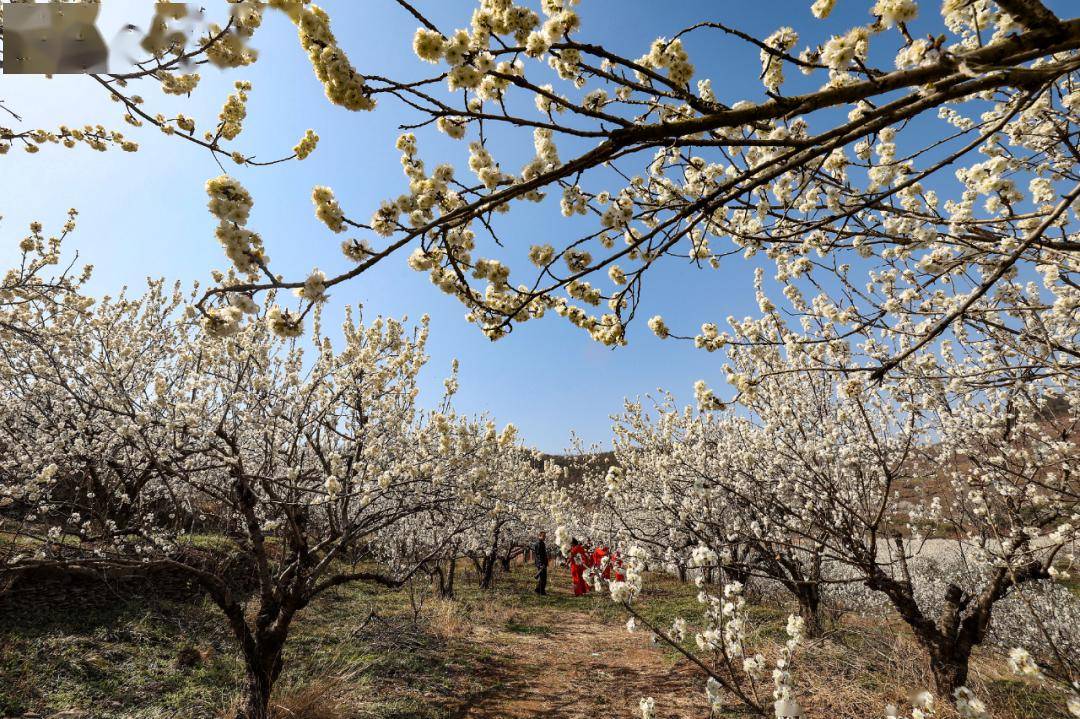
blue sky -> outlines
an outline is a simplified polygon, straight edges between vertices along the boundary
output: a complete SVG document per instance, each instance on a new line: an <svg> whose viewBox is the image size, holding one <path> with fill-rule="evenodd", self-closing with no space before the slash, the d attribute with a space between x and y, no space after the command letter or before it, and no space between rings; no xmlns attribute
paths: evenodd
<svg viewBox="0 0 1080 719"><path fill-rule="evenodd" d="M432 315L431 362L425 376L426 401L435 403L452 357L461 361L461 389L456 404L463 413L489 412L499 423L516 422L528 442L550 452L566 447L572 429L587 443L608 444L611 414L619 411L624 397L637 397L663 386L688 402L696 379L722 385L722 357L696 350L689 344L655 339L643 320L661 313L673 328L693 333L702 322L755 314L751 264L735 259L718 271L695 271L676 261L663 264L651 273L640 319L629 331L630 346L608 350L557 317L526 324L495 344L463 320L464 308L405 265L405 252L333 292L324 326L338 325L344 304L363 304L365 316ZM144 87L148 109L196 117L202 130L211 127L235 79L253 82L245 130L234 146L263 160L287 154L309 126L323 139L307 161L264 168L224 167L247 186L256 200L249 226L263 235L275 270L299 277L316 265L331 274L349 266L339 251L340 240L315 219L309 195L314 185L330 185L348 214L365 221L380 202L407 189L394 145L398 124L411 118L389 98L373 113L351 113L328 104L286 17L270 12L254 43L262 57L253 67L221 73L202 69L203 82L190 100L176 100ZM69 206L80 209L79 228L69 247L96 267L91 289L100 294L139 287L148 275L206 282L211 268L226 266L205 207L204 181L222 172L208 153L152 130L127 128L143 149L133 154L49 147L32 156L16 150L3 158L0 240L0 267L11 266L27 223L36 219L56 229ZM868 20L869 1L839 0L837 13L825 23L812 19L809 0L759 2L692 0L583 0L583 38L635 58L656 38L711 16L760 37L787 23L803 33L799 47ZM390 0L323 0L340 43L360 72L405 78L420 78L433 70L412 56L411 41L417 22ZM89 77L5 77L0 82L0 98L33 128L96 123L124 130L120 110ZM719 34L700 32L685 41L700 77L710 77L721 100L762 99L757 50ZM575 227L549 206L523 208L504 218L500 233L520 259L529 246L559 238ZM471 0L417 0L443 30L466 26L476 3ZM420 135L420 152L429 168L444 160L465 167L467 146L429 132ZM516 133L515 145L495 144L494 155L512 170L532 154L531 133ZM106 13L126 13L147 5L136 0L105 0ZM923 2L924 21L939 27L938 2ZM559 144L565 160L578 147L567 142ZM792 88L800 88L801 77L794 73Z"/></svg>

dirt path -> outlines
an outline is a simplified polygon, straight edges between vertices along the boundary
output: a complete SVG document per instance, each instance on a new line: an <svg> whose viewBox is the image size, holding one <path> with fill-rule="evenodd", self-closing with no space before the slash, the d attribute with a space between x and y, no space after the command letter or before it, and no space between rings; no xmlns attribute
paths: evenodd
<svg viewBox="0 0 1080 719"><path fill-rule="evenodd" d="M472 699L457 716L463 719L521 719L529 717L568 719L632 719L640 716L638 705L640 698L651 695L664 718L695 719L706 717L703 680L685 660L678 661L662 648L652 644L648 631L628 632L623 624L589 608L593 600L580 600L582 609L569 608L556 594L554 605L522 608L507 626L476 630L486 636L477 636L495 650L499 658L491 666L493 687Z"/></svg>

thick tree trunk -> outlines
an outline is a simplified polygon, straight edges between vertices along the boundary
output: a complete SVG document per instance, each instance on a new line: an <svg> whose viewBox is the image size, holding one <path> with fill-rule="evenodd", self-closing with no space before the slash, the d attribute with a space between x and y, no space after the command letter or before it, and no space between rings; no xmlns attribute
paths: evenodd
<svg viewBox="0 0 1080 719"><path fill-rule="evenodd" d="M454 583L456 574L457 558L455 557L449 561L446 576L445 586L441 588L443 598L452 598L454 595Z"/></svg>
<svg viewBox="0 0 1080 719"><path fill-rule="evenodd" d="M966 684L970 657L973 648L982 642L989 624L994 601L1003 596L1001 580L1004 572L984 590L983 595L972 612L971 600L960 587L950 584L946 589L942 610L936 623L923 614L914 598L910 576L905 562L902 566L905 581L899 582L878 571L867 583L868 587L885 592L892 601L893 605L912 629L918 642L928 655L936 694L949 702L955 702L954 690ZM964 609L970 611L965 617Z"/></svg>
<svg viewBox="0 0 1080 719"><path fill-rule="evenodd" d="M680 581L685 583L687 580L687 569L685 564L679 563L677 567L678 576Z"/></svg>
<svg viewBox="0 0 1080 719"><path fill-rule="evenodd" d="M493 551L485 557L483 564L483 570L481 578L480 587L485 590L493 588L494 569L497 561L497 557Z"/></svg>
<svg viewBox="0 0 1080 719"><path fill-rule="evenodd" d="M953 692L959 687L966 685L969 665L970 653L956 648L951 648L940 650L931 650L930 667L934 681L936 694L941 697L951 702L954 698Z"/></svg>
<svg viewBox="0 0 1080 719"><path fill-rule="evenodd" d="M436 566L434 573L438 580L438 587L440 597L445 599L452 598L454 594L454 583L456 568L457 558L455 557L448 562L446 571L440 566Z"/></svg>
<svg viewBox="0 0 1080 719"><path fill-rule="evenodd" d="M446 579L442 567L437 564L430 573L428 577L436 583L440 598L441 597L446 597Z"/></svg>
<svg viewBox="0 0 1080 719"><path fill-rule="evenodd" d="M267 676L257 671L249 671L245 684L245 695L243 705L236 715L236 719L269 719L269 701L272 689L272 684Z"/></svg>
<svg viewBox="0 0 1080 719"><path fill-rule="evenodd" d="M246 669L245 692L243 704L237 713L236 719L270 719L269 703L274 684L280 674L282 666L282 651L281 642L275 641L269 642L269 646L257 646L251 654L245 658Z"/></svg>
<svg viewBox="0 0 1080 719"><path fill-rule="evenodd" d="M281 602L266 596L262 597L254 628L249 625L242 605L234 599L225 585L218 581L204 580L203 584L226 616L243 655L245 667L245 678L243 700L235 714L235 719L269 719L270 714L269 705L274 685L282 671L284 649L292 619L297 611L307 605L307 600L294 595Z"/></svg>
<svg viewBox="0 0 1080 719"><path fill-rule="evenodd" d="M501 526L496 526L493 535L490 550L484 558L480 586L484 590L493 588L494 578L494 569L499 558L498 554Z"/></svg>
<svg viewBox="0 0 1080 719"><path fill-rule="evenodd" d="M937 627L941 636L938 640L926 647L930 657L930 667L938 695L951 701L956 688L967 683L968 664L972 647L982 641L983 635L982 629L989 624L989 612L993 602L986 603L985 615L977 609L964 617L964 610L970 608L969 601L960 587L951 583L946 589L944 601Z"/></svg>
<svg viewBox="0 0 1080 719"><path fill-rule="evenodd" d="M800 616L804 622L804 629L806 637L813 638L821 636L822 630L820 611L820 589L818 585L809 583L799 584L796 593Z"/></svg>

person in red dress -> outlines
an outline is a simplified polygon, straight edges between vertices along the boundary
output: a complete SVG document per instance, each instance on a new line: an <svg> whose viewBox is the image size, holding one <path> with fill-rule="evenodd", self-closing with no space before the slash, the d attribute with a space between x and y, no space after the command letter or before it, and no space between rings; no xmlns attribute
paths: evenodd
<svg viewBox="0 0 1080 719"><path fill-rule="evenodd" d="M574 596L581 596L585 594L589 591L588 583L584 580L583 573L590 563L590 558L582 544L576 539L572 539L568 560L572 580L573 584Z"/></svg>
<svg viewBox="0 0 1080 719"><path fill-rule="evenodd" d="M611 574L611 564L609 551L608 547L601 545L596 548L592 554L592 565L594 569L600 572L603 579L610 580ZM605 563L605 557L609 560Z"/></svg>

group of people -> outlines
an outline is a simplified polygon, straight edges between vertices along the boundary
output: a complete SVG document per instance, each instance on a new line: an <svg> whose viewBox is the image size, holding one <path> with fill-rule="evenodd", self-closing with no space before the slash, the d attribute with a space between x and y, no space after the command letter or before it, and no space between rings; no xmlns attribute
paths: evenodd
<svg viewBox="0 0 1080 719"><path fill-rule="evenodd" d="M613 553L606 545L597 545L592 549L575 538L571 540L569 553L566 561L570 571L574 596L582 596L592 590L597 578L609 580L624 581L623 564L617 553ZM550 560L546 542L546 532L540 531L533 547L533 559L537 572L537 583L535 592L540 595L546 595L548 565Z"/></svg>

